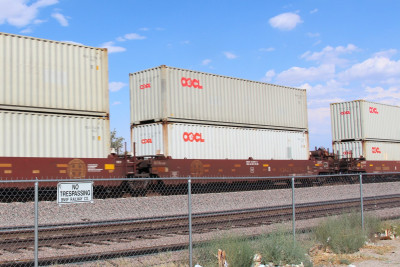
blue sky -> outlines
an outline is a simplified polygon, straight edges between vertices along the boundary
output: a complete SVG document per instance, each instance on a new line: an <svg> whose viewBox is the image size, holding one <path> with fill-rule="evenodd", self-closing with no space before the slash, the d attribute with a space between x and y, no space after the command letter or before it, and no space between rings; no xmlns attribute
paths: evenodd
<svg viewBox="0 0 400 267"><path fill-rule="evenodd" d="M109 69L111 124L128 143L130 138L129 97L129 73L164 65L307 89L309 119L310 147L318 146L331 147L331 135L329 103L362 99L400 106L400 22L399 18L400 0L359 0L281 1L263 0L243 1L233 0L120 1L35 0L0 0L0 31L54 40L75 42L94 47L107 47L109 51Z"/></svg>

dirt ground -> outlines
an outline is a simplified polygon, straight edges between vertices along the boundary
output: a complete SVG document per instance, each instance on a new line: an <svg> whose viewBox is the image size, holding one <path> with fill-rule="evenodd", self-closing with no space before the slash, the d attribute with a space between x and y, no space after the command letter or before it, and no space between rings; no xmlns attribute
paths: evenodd
<svg viewBox="0 0 400 267"><path fill-rule="evenodd" d="M348 255L335 255L329 252L319 253L313 257L314 266L341 266L364 267L400 267L400 239L397 238L392 240L379 240L374 242L367 245L358 252L354 254Z"/></svg>

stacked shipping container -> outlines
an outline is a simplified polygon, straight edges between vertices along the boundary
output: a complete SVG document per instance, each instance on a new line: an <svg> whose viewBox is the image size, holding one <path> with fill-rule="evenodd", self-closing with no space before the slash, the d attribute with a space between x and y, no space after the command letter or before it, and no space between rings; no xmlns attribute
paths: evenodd
<svg viewBox="0 0 400 267"><path fill-rule="evenodd" d="M164 66L154 68L130 74L131 114L132 141L136 143L136 149L137 155L153 155L158 153L178 159L186 158L191 159L197 158L210 159L246 159L250 157L261 159L309 159L308 138L308 128L306 98L305 90L234 78Z"/></svg>
<svg viewBox="0 0 400 267"><path fill-rule="evenodd" d="M80 45L47 40L4 33L0 33L0 88L0 143L3 148L0 157L72 157L105 158L109 153L109 130L108 67L107 50Z"/></svg>
<svg viewBox="0 0 400 267"><path fill-rule="evenodd" d="M400 107L370 102L363 100L350 101L352 102L335 103L331 104L331 115L333 148L336 154L341 158L364 158L367 160L399 160L400 150L400 129L398 126L400 122Z"/></svg>

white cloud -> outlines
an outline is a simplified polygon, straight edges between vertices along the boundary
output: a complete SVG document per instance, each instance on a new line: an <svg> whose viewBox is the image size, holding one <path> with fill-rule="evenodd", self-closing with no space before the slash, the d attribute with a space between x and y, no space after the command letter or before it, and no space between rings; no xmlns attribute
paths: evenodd
<svg viewBox="0 0 400 267"><path fill-rule="evenodd" d="M236 59L238 56L230 52L224 52L225 57L228 59Z"/></svg>
<svg viewBox="0 0 400 267"><path fill-rule="evenodd" d="M293 29L299 24L303 22L298 14L289 12L287 13L283 13L274 17L270 18L269 21L270 25L274 28L276 28L280 30L288 30L288 31Z"/></svg>
<svg viewBox="0 0 400 267"><path fill-rule="evenodd" d="M400 98L400 88L396 87L390 87L390 88L386 90L380 86L376 87L371 87L367 86L364 91L367 92L367 96L365 98L366 100L370 100L375 101L378 99L382 100L383 99L392 99L397 102L399 102Z"/></svg>
<svg viewBox="0 0 400 267"><path fill-rule="evenodd" d="M212 62L211 61L210 59L206 59L202 61L202 65L208 65Z"/></svg>
<svg viewBox="0 0 400 267"><path fill-rule="evenodd" d="M319 37L321 35L318 33L313 33L309 32L308 34L307 32L307 36L313 38Z"/></svg>
<svg viewBox="0 0 400 267"><path fill-rule="evenodd" d="M313 61L322 62L328 64L343 64L347 63L347 60L339 58L339 56L345 54L349 54L359 49L356 46L352 44L348 44L346 47L342 46L333 47L331 46L326 46L322 51L318 52L314 52L308 51L304 53L301 57L309 61Z"/></svg>
<svg viewBox="0 0 400 267"><path fill-rule="evenodd" d="M111 104L113 106L123 104L119 101L116 101Z"/></svg>
<svg viewBox="0 0 400 267"><path fill-rule="evenodd" d="M125 34L124 37L125 39L130 40L142 40L147 38L147 37L140 35L136 33L127 33L129 34Z"/></svg>
<svg viewBox="0 0 400 267"><path fill-rule="evenodd" d="M398 51L395 49L388 49L390 50L386 50L378 52L374 54L374 57L383 57L390 58L395 55L396 55Z"/></svg>
<svg viewBox="0 0 400 267"><path fill-rule="evenodd" d="M122 37L117 37L116 40L120 42L123 42L127 40L143 40L147 38L147 37L140 35L136 33L129 33L127 34L126 34Z"/></svg>
<svg viewBox="0 0 400 267"><path fill-rule="evenodd" d="M392 78L394 81L398 81L398 77L400 76L400 60L397 61L388 59L387 57L375 56L377 57L370 58L360 63L355 64L350 68L339 74L339 77L344 80L348 81L364 79L367 81L381 81L384 79Z"/></svg>
<svg viewBox="0 0 400 267"><path fill-rule="evenodd" d="M141 31L149 31L149 28L145 27L138 29Z"/></svg>
<svg viewBox="0 0 400 267"><path fill-rule="evenodd" d="M109 42L104 43L99 47L106 48L107 48L109 53L115 53L122 52L126 51L126 48L118 46L115 46L113 41L111 41Z"/></svg>
<svg viewBox="0 0 400 267"><path fill-rule="evenodd" d="M37 25L47 22L47 20L45 20L35 19L33 22L33 24Z"/></svg>
<svg viewBox="0 0 400 267"><path fill-rule="evenodd" d="M60 24L61 26L66 27L69 25L67 18L65 16L58 12L54 13L51 16L57 20Z"/></svg>
<svg viewBox="0 0 400 267"><path fill-rule="evenodd" d="M78 45L84 45L84 44L77 42L68 40L64 40L60 42L64 42Z"/></svg>
<svg viewBox="0 0 400 267"><path fill-rule="evenodd" d="M8 23L13 26L20 27L24 27L30 24L35 20L39 13L39 9L52 5L57 4L59 0L39 0L35 2L30 5L26 5L28 1L24 0L2 0L0 3L0 24Z"/></svg>
<svg viewBox="0 0 400 267"><path fill-rule="evenodd" d="M310 14L312 14L319 12L318 11L318 9L316 8L312 10L311 9Z"/></svg>
<svg viewBox="0 0 400 267"><path fill-rule="evenodd" d="M32 33L33 32L33 28L31 27L27 27L29 28L26 28L20 31L20 33L25 33L23 34Z"/></svg>
<svg viewBox="0 0 400 267"><path fill-rule="evenodd" d="M260 48L259 51L264 52L270 52L275 51L275 48L271 47L267 48Z"/></svg>
<svg viewBox="0 0 400 267"><path fill-rule="evenodd" d="M128 85L127 84L122 82L110 82L109 85L109 90L112 92L116 92L120 90L124 87Z"/></svg>
<svg viewBox="0 0 400 267"><path fill-rule="evenodd" d="M298 87L306 89L309 96L314 97L320 97L322 94L323 96L330 95L335 95L335 96L340 92L346 92L349 90L344 87L344 84L334 79L330 79L323 84L318 84L312 85L308 82ZM310 99L312 98L308 99L309 103L310 103L314 100Z"/></svg>
<svg viewBox="0 0 400 267"><path fill-rule="evenodd" d="M271 82L272 79L276 74L274 70L269 70L269 72L268 70L262 80L262 81L267 82Z"/></svg>
<svg viewBox="0 0 400 267"><path fill-rule="evenodd" d="M295 85L300 84L305 82L316 81L322 81L333 78L335 74L335 66L331 64L324 64L317 67L304 68L298 67L292 67L289 69L278 74L276 79L279 84L291 85Z"/></svg>
<svg viewBox="0 0 400 267"><path fill-rule="evenodd" d="M309 131L310 133L317 134L329 134L330 132L331 127L330 116L330 107L328 106L329 107L309 108L308 109Z"/></svg>

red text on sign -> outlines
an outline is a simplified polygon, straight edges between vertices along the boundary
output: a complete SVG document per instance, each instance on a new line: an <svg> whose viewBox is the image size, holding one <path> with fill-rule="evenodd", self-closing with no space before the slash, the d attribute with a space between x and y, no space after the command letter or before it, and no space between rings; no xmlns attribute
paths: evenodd
<svg viewBox="0 0 400 267"><path fill-rule="evenodd" d="M339 115L346 115L350 114L350 111L344 111L339 113L341 114Z"/></svg>
<svg viewBox="0 0 400 267"><path fill-rule="evenodd" d="M372 153L377 154L381 154L380 148L378 147L372 147Z"/></svg>
<svg viewBox="0 0 400 267"><path fill-rule="evenodd" d="M377 108L371 107L369 107L369 112L375 114L379 114Z"/></svg>
<svg viewBox="0 0 400 267"><path fill-rule="evenodd" d="M145 84L140 85L140 89L142 90L147 88L151 88L151 84L149 83Z"/></svg>
<svg viewBox="0 0 400 267"><path fill-rule="evenodd" d="M142 139L141 142L143 144L147 144L152 143L152 139Z"/></svg>
<svg viewBox="0 0 400 267"><path fill-rule="evenodd" d="M184 87L191 87L199 89L203 89L204 88L200 85L200 81L196 79L194 79L182 77L181 80L181 85Z"/></svg>
<svg viewBox="0 0 400 267"><path fill-rule="evenodd" d="M185 132L183 134L183 138L184 142L204 142L206 141L202 138L202 134L200 133L195 133L189 132L191 133Z"/></svg>

